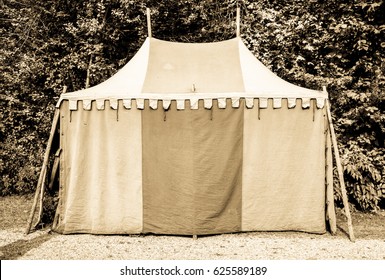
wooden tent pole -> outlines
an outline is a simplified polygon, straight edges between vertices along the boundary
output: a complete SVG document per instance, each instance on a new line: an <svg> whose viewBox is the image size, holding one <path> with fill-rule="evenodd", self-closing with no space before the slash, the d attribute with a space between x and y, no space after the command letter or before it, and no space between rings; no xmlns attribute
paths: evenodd
<svg viewBox="0 0 385 280"><path fill-rule="evenodd" d="M38 217L36 223L33 227L33 229L37 227L42 217L43 211L43 205L45 186L45 182L47 173L47 168L46 166L45 172L42 183L40 194L39 204L39 208ZM52 190L55 177L59 166L59 162L60 158L61 148L59 148L57 152L55 154L55 158L53 166L51 173L51 176L48 187L49 190Z"/></svg>
<svg viewBox="0 0 385 280"><path fill-rule="evenodd" d="M150 8L146 8L147 18L147 23L148 33L148 37L152 38L150 37L152 37L151 22L151 13Z"/></svg>
<svg viewBox="0 0 385 280"><path fill-rule="evenodd" d="M326 100L326 105L327 117L330 131L332 140L332 144L336 161L337 171L338 169L339 180L341 191L342 199L345 211L345 214L347 218L348 227L349 235L350 240L354 242L355 238L353 230L352 221L350 213L349 206L346 189L344 180L343 175L343 171L338 149L336 137L334 129L332 122L330 107L329 100ZM325 92L325 87L324 90Z"/></svg>
<svg viewBox="0 0 385 280"><path fill-rule="evenodd" d="M89 63L87 70L86 82L85 83L85 88L89 88L90 82L90 75L92 63L93 55L91 52Z"/></svg>
<svg viewBox="0 0 385 280"><path fill-rule="evenodd" d="M50 134L45 152L43 163L39 177L36 190L34 199L30 214L28 221L27 227L25 233L27 234L30 232L33 218L36 210L37 203L39 198L42 194L40 194L43 190L43 183L45 177L51 148L54 134L58 123L59 115L59 109L56 108L51 128Z"/></svg>
<svg viewBox="0 0 385 280"><path fill-rule="evenodd" d="M239 37L240 37L240 9L238 6L236 9L236 36Z"/></svg>
<svg viewBox="0 0 385 280"><path fill-rule="evenodd" d="M55 158L54 163L51 174L50 180L48 185L48 189L51 190L53 189L53 186L56 176L59 165L60 159L61 148L59 148L55 154Z"/></svg>
<svg viewBox="0 0 385 280"><path fill-rule="evenodd" d="M39 192L40 196L39 197L39 201L38 206L39 204L39 209L36 222L32 227L32 228L36 228L40 222L42 216L43 210L43 204L45 188L45 184L47 173L47 166L48 168L47 164L44 169L43 179L41 183L40 191ZM35 211L36 213L36 210Z"/></svg>
<svg viewBox="0 0 385 280"><path fill-rule="evenodd" d="M38 203L39 196L42 198L44 194L44 188L43 184L45 183L45 178L47 171L48 162L55 131L57 127L60 114L60 110L56 107L52 123L51 129L44 156L43 163L39 177L36 190L35 193L34 199L28 221L26 229L25 234L29 234L34 216L36 211L37 201ZM63 91L63 93L65 93L68 87L64 86Z"/></svg>
<svg viewBox="0 0 385 280"><path fill-rule="evenodd" d="M326 143L325 155L326 165L325 172L326 170L326 181L327 187L326 191L327 209L327 215L329 223L331 234L334 235L337 233L336 220L336 215L334 201L333 175L333 165L332 150L332 146L330 134L330 130L328 124L325 123L327 126L325 133Z"/></svg>

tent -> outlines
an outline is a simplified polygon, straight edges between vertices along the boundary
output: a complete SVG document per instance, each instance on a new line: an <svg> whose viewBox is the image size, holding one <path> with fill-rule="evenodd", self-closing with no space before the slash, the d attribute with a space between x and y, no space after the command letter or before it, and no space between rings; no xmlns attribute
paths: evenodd
<svg viewBox="0 0 385 280"><path fill-rule="evenodd" d="M331 138L333 132L328 111L328 96L326 90L311 90L288 83L271 72L246 47L241 38L238 36L229 40L211 43L184 43L170 42L148 37L134 57L119 71L103 83L83 90L62 94L57 104L57 117L60 129L59 184L60 198L53 227L58 233L125 234L150 233L188 235L200 235L249 231L301 231L313 233L323 233L329 228L332 232L336 231L333 186Z"/></svg>

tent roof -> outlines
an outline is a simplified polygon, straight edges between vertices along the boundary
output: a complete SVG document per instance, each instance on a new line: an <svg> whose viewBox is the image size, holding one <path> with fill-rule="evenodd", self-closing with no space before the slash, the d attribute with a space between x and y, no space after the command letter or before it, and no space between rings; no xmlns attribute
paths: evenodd
<svg viewBox="0 0 385 280"><path fill-rule="evenodd" d="M62 100L76 101L81 100L141 99L162 100L173 100L235 98L315 98L324 100L327 96L327 92L312 90L294 85L281 79L261 63L247 48L239 37L224 41L211 43L181 43L165 41L153 38L147 38L135 56L120 70L110 78L98 85L79 91L62 94L58 103L59 107Z"/></svg>

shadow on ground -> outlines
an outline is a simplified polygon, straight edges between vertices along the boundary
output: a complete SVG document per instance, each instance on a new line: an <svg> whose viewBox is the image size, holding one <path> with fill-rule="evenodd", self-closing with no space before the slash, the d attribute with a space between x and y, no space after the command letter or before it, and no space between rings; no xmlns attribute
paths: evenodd
<svg viewBox="0 0 385 280"><path fill-rule="evenodd" d="M19 258L25 254L32 249L39 247L39 246L52 238L54 236L51 234L44 234L29 240L19 240L1 247L0 248L0 259L3 260L14 260Z"/></svg>

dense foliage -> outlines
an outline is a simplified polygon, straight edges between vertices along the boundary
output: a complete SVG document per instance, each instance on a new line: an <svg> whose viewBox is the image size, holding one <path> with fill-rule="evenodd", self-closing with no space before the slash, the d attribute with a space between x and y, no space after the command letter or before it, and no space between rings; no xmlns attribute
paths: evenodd
<svg viewBox="0 0 385 280"><path fill-rule="evenodd" d="M55 103L65 86L71 91L99 83L112 75L133 56L147 35L145 7L151 7L153 36L162 39L193 42L216 41L232 38L235 34L235 7L240 6L242 20L241 33L246 44L261 61L279 76L295 84L315 89L326 85L332 101L332 109L342 157L350 201L362 210L376 210L380 207L385 208L385 91L385 4L383 0L363 1L341 0L337 1L267 0L250 1L246 0L205 1L189 0L180 1L86 0L79 1L59 0L1 0L1 42L0 125L0 194L29 193L35 188L51 123ZM340 196L336 193L337 202Z"/></svg>

